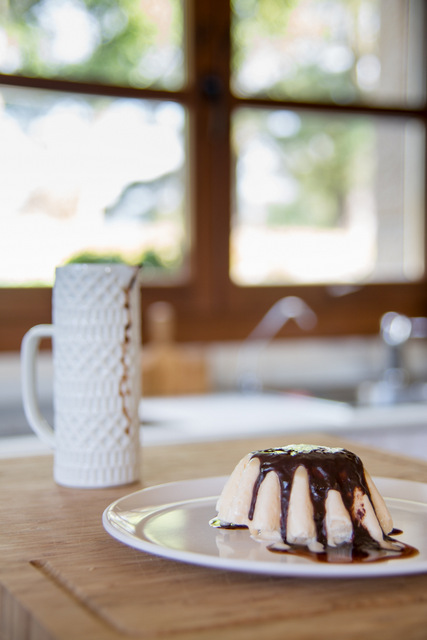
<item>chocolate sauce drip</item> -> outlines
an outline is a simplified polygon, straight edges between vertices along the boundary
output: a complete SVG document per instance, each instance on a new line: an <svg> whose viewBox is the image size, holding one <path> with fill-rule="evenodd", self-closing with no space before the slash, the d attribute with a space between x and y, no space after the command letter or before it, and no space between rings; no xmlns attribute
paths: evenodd
<svg viewBox="0 0 427 640"><path fill-rule="evenodd" d="M258 479L254 487L249 517L250 521L253 517L259 488L268 471L275 471L279 479L281 490L281 538L286 541L287 534L287 514L292 482L296 470L301 464L305 467L308 473L311 498L314 510L314 518L318 541L326 546L327 541L324 523L326 512L326 500L329 489L336 489L341 495L345 506L351 515L353 502L354 491L358 486L370 499L370 494L365 477L363 464L357 455L345 449L339 450L338 454L330 449L319 447L308 451L284 448L268 449L255 452L251 456L260 460L260 470ZM358 524L355 520L355 534Z"/></svg>
<svg viewBox="0 0 427 640"><path fill-rule="evenodd" d="M346 543L337 547L325 547L324 551L320 552L314 552L306 547L296 545L292 545L289 549L283 549L276 545L272 544L267 547L270 552L287 554L308 559L314 562L334 564L363 563L383 562L392 559L407 559L418 555L419 551L415 548L409 545L401 543L402 547L397 551L382 548L372 540L365 537L363 542L355 543Z"/></svg>
<svg viewBox="0 0 427 640"><path fill-rule="evenodd" d="M122 346L122 354L121 358L122 368L122 375L119 384L119 394L122 399L122 411L127 423L124 431L126 435L130 434L132 422L132 417L129 412L127 405L127 400L130 393L129 389L131 373L129 369L128 361L130 357L129 351L131 340L132 323L131 312L131 293L133 288L137 282L137 278L139 273L139 268L136 267L128 285L123 288L125 298L124 303L124 307L127 317L127 321L124 327L124 336Z"/></svg>

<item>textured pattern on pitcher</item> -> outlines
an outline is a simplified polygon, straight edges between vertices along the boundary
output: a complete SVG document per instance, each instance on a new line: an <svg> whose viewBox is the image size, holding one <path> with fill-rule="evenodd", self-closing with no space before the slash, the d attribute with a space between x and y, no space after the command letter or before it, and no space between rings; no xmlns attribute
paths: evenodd
<svg viewBox="0 0 427 640"><path fill-rule="evenodd" d="M139 389L137 353L131 354L127 346L129 342L128 333L134 329L126 297L131 295L124 282L111 274L88 271L83 280L80 276L66 278L57 289L54 310L57 330L54 353L56 371L55 412L57 418L56 429L61 431L61 448L67 448L69 452L83 450L88 453L104 451L117 452L127 447L131 441L138 437L138 424L135 418L135 397ZM110 464L112 458L103 456L104 464ZM96 467L96 459L87 462Z"/></svg>

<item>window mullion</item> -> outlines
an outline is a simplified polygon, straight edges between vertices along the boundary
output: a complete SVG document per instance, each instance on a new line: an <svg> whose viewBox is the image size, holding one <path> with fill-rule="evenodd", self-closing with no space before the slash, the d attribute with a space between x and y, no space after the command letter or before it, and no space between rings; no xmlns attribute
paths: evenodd
<svg viewBox="0 0 427 640"><path fill-rule="evenodd" d="M196 280L204 292L200 294L204 309L212 316L225 308L228 277L228 246L230 199L229 122L229 28L230 12L228 2L193 2L194 16L193 75L194 79L195 101L192 149L194 153L193 180L196 226L195 231L194 258Z"/></svg>

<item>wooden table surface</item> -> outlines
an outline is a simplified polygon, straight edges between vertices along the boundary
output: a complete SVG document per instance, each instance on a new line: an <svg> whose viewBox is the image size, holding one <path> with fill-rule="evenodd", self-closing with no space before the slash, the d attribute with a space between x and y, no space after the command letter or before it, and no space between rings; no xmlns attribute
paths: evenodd
<svg viewBox="0 0 427 640"><path fill-rule="evenodd" d="M69 640L146 639L172 637L177 640L258 639L345 639L350 638L427 639L427 574L369 579L313 579L254 575L194 566L156 557L125 546L108 535L102 527L101 514L112 501L144 486L178 480L228 474L240 457L249 451L270 446L281 446L296 440L288 436L281 439L271 437L222 442L144 448L142 458L141 483L119 488L96 490L78 490L59 487L52 481L52 457L20 458L0 461L0 640ZM427 482L427 463L346 443L337 438L317 435L299 435L297 440L329 445L344 444L360 455L371 474Z"/></svg>

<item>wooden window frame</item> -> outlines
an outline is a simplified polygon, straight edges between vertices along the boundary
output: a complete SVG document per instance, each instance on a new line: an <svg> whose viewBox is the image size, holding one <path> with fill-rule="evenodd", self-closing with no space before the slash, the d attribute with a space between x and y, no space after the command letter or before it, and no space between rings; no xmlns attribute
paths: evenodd
<svg viewBox="0 0 427 640"><path fill-rule="evenodd" d="M189 158L191 177L191 250L188 279L180 283L159 285L151 284L142 286L143 341L145 312L151 303L160 300L170 301L176 312L176 340L181 341L217 341L240 340L246 337L271 305L285 295L301 296L317 315L318 321L310 336L372 335L378 332L380 319L383 313L393 310L412 316L427 316L427 277L408 283L368 284L358 287L348 295L333 295L329 286L286 286L238 287L229 278L229 238L231 213L232 164L230 148L230 121L232 112L242 106L295 109L301 111L373 115L378 117L417 118L427 128L427 104L417 108L370 107L356 104L342 106L326 104L243 98L234 97L229 88L230 62L230 9L228 0L183 0L187 13L189 58L191 65L186 89L174 92L4 75L0 74L0 85L17 86L107 96L176 101L185 106L189 114ZM18 350L24 334L32 325L51 322L51 288L5 288L0 290L0 351ZM292 337L302 336L301 330L290 322L280 335ZM427 184L427 148L425 154L426 180ZM427 240L423 239L427 256Z"/></svg>

